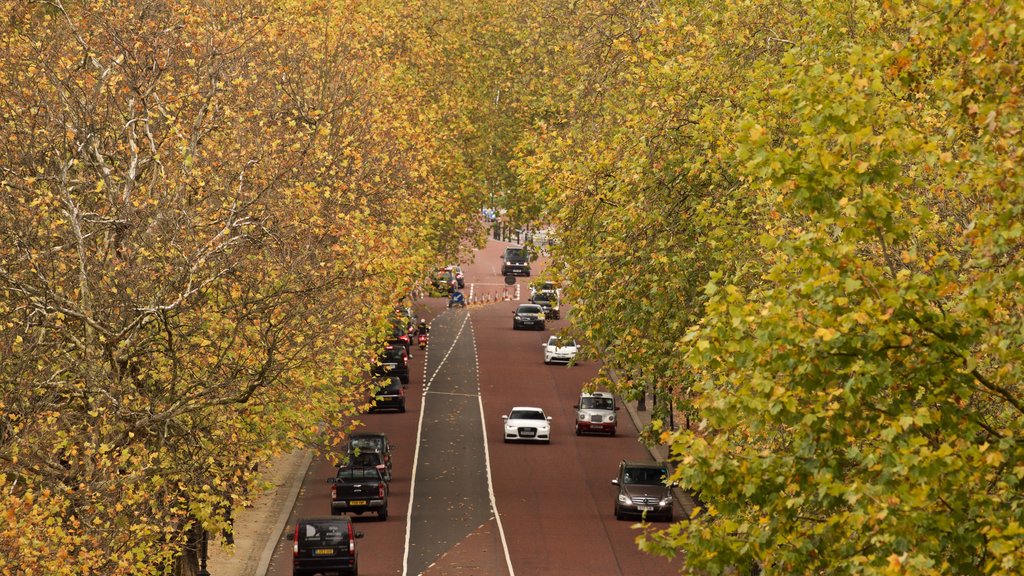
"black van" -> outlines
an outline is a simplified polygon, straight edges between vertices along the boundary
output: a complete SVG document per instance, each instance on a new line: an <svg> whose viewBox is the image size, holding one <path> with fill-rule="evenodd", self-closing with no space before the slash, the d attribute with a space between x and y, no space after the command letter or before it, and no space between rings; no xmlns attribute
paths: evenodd
<svg viewBox="0 0 1024 576"><path fill-rule="evenodd" d="M531 275L529 251L523 247L507 247L504 252L502 259L504 260L501 272L502 276L515 275L521 275L529 277Z"/></svg>
<svg viewBox="0 0 1024 576"><path fill-rule="evenodd" d="M293 575L336 574L340 576L358 576L358 567L356 545L355 540L363 537L363 533L354 531L349 516L300 519L296 524L293 539Z"/></svg>

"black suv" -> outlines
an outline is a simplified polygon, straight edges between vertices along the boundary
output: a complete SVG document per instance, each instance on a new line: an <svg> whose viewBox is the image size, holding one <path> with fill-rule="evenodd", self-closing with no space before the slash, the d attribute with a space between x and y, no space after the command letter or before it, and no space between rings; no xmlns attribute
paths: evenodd
<svg viewBox="0 0 1024 576"><path fill-rule="evenodd" d="M644 519L658 518L671 522L673 515L673 496L671 491L672 485L666 484L668 469L665 464L653 462L632 462L622 461L619 465L617 477L611 483L619 487L615 506L615 517L620 520L630 516L639 516Z"/></svg>
<svg viewBox="0 0 1024 576"><path fill-rule="evenodd" d="M351 521L348 517L329 517L327 518L306 518L297 521L293 537L293 575L298 576L320 574L331 572L354 576L358 575L358 564L355 540L363 537L363 533L354 530Z"/></svg>
<svg viewBox="0 0 1024 576"><path fill-rule="evenodd" d="M390 443L385 433L376 432L363 432L350 434L347 449L349 456L364 452L379 452L383 457L383 459L389 472L392 470L392 449L396 447Z"/></svg>
<svg viewBox="0 0 1024 576"><path fill-rule="evenodd" d="M501 274L505 276L512 275L521 275L529 277L531 275L529 251L523 247L507 247L502 257L504 261L502 267Z"/></svg>
<svg viewBox="0 0 1024 576"><path fill-rule="evenodd" d="M406 400L404 387L400 379L396 377L391 377L381 383L375 394L373 405L370 411L389 409L393 409L402 413L406 412Z"/></svg>
<svg viewBox="0 0 1024 576"><path fill-rule="evenodd" d="M386 344L372 370L372 374L379 376L393 376L398 378L402 384L409 384L409 378L408 354L406 348L399 344Z"/></svg>
<svg viewBox="0 0 1024 576"><path fill-rule="evenodd" d="M375 512L379 520L384 521L388 516L388 506L389 484L381 470L373 466L340 466L335 476L327 479L332 486L331 491L331 513L337 515L347 512L359 515L365 512Z"/></svg>

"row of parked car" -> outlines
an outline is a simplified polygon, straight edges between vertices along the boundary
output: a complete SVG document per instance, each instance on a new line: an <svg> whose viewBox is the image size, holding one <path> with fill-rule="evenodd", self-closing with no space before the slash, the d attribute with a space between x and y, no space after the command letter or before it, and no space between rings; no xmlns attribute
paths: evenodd
<svg viewBox="0 0 1024 576"><path fill-rule="evenodd" d="M335 475L326 480L331 486L330 517L300 519L296 524L293 539L293 574L297 576L324 574L358 575L358 556L355 540L363 537L363 533L354 529L351 515L375 514L378 520L386 521L389 515L389 497L392 478L392 451L394 447L384 432L361 432L351 434L338 462ZM409 360L412 354L413 337L420 328L418 318L409 307L399 306L394 309L389 335L370 372L376 384L370 410L406 413L406 389L409 383Z"/></svg>

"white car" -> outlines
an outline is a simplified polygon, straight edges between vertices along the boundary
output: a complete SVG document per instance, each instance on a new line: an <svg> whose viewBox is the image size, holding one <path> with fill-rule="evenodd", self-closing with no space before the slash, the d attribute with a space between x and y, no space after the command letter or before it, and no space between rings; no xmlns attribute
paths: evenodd
<svg viewBox="0 0 1024 576"><path fill-rule="evenodd" d="M504 439L505 443L518 440L550 443L550 425L551 417L546 416L542 408L518 406L511 409L510 414L501 416L504 422Z"/></svg>
<svg viewBox="0 0 1024 576"><path fill-rule="evenodd" d="M570 363L574 360L578 352L579 347L575 340L571 339L561 338L557 336L550 336L546 342L542 343L544 347L544 363L549 364L557 362Z"/></svg>

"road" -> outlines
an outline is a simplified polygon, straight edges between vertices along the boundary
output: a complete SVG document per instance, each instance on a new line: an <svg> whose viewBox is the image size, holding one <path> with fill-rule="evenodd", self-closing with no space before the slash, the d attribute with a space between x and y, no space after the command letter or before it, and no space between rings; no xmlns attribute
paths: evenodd
<svg viewBox="0 0 1024 576"><path fill-rule="evenodd" d="M681 562L652 557L637 550L635 539L639 532L632 522L617 521L612 513L616 490L610 483L620 459L650 460L630 420L621 410L618 434L614 437L573 435L574 407L583 384L598 373L593 361L570 367L544 365L541 346L549 334L565 326L568 320L550 322L546 331L512 330L512 316L517 300L501 300L500 254L505 244L493 241L463 269L477 299L491 294L497 302L448 311L440 299L424 299L416 305L431 321L431 342L426 353L415 349L405 414L375 413L364 416L365 431L385 431L396 446L388 520L380 523L374 515L355 516L356 527L366 535L359 541L360 575L472 575L666 575L678 573ZM507 444L502 441L502 416L514 405L540 405L552 418L553 435L550 445ZM311 464L291 517L330 514L328 478L335 470L325 458ZM282 539L268 570L269 575L290 575L291 541ZM528 279L520 279L518 288L505 293L526 299Z"/></svg>

